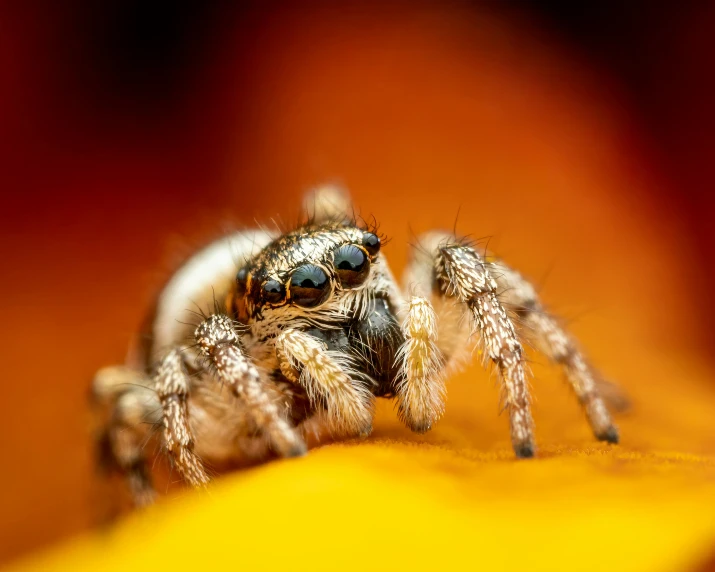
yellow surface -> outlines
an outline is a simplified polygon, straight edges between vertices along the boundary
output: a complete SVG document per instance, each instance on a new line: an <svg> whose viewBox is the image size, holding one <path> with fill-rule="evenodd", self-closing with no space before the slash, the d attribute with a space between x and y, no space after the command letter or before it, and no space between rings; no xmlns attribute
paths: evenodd
<svg viewBox="0 0 715 572"><path fill-rule="evenodd" d="M505 417L487 416L496 404L486 402L498 394L480 379L478 386L468 382L483 375L472 369L453 383L449 413L431 434L414 436L397 424L389 403L381 402L375 434L366 441L327 445L298 460L276 462L221 478L207 493L180 493L141 514L135 514L112 530L87 535L18 566L18 570L130 570L205 569L210 565L242 570L426 569L661 570L686 570L706 560L715 535L715 459L711 456L664 451L644 453L650 439L670 430L689 448L699 448L697 437L712 422L712 393L687 386L689 398L661 401L662 393L637 395L644 418L636 413L621 419L625 445L614 447L592 441L570 395L550 376L541 382L544 398L537 410L537 422L541 422L539 459L517 462L508 447Z"/></svg>

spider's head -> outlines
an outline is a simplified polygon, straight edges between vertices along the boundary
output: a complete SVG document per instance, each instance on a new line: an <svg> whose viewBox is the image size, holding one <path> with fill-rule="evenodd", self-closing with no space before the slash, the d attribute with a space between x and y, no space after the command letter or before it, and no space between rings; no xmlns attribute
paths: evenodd
<svg viewBox="0 0 715 572"><path fill-rule="evenodd" d="M380 238L372 232L350 225L332 224L307 226L277 238L239 270L237 277L237 296L243 299L249 318L262 319L264 311L287 307L302 313L320 310L346 291L364 288L371 273L371 266L377 259L380 247Z"/></svg>

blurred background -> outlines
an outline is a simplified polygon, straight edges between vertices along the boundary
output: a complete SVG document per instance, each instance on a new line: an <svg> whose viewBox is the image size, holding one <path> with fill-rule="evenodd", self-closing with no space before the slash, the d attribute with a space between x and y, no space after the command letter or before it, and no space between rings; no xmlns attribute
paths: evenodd
<svg viewBox="0 0 715 572"><path fill-rule="evenodd" d="M714 254L715 92L715 2L613 2L538 2L235 3L73 0L61 2L4 3L0 9L0 153L2 292L5 324L1 330L5 377L0 402L0 441L3 457L0 485L0 562L89 527L91 523L91 450L88 439L87 390L95 369L121 360L157 288L186 253L228 229L272 219L288 227L297 220L303 191L325 181L347 185L364 215L374 214L392 240L386 251L397 270L403 266L411 237L434 226L453 227L459 211L458 232L491 238L490 248L540 283L546 302L568 318L596 362L634 395L637 414L654 427L648 438L625 438L628 446L713 453L713 393L711 353L715 350ZM588 432L570 398L537 391L540 439L564 439L558 423L550 423L548 412L567 402L575 440ZM495 390L484 382L484 445L507 436L503 418L488 428L496 412Z"/></svg>

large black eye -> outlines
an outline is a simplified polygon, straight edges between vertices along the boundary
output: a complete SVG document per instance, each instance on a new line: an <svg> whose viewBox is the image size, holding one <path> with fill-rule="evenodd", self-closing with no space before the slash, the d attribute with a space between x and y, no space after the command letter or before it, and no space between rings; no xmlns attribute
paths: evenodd
<svg viewBox="0 0 715 572"><path fill-rule="evenodd" d="M291 300L301 307L313 307L318 305L325 301L330 291L330 282L324 270L317 266L311 264L307 264L298 268L293 273L290 282L290 292Z"/></svg>
<svg viewBox="0 0 715 572"><path fill-rule="evenodd" d="M352 244L348 244L339 247L334 253L334 265L342 286L347 287L352 287L357 286L363 283L369 271L369 263L368 258L364 250Z"/></svg>
<svg viewBox="0 0 715 572"><path fill-rule="evenodd" d="M248 274L248 270L244 267L239 270L236 277L237 289L237 295L240 297L244 296L246 292L246 285Z"/></svg>
<svg viewBox="0 0 715 572"><path fill-rule="evenodd" d="M270 304L279 304L284 301L286 293L285 286L280 282L274 279L270 279L262 284L263 295L263 299Z"/></svg>
<svg viewBox="0 0 715 572"><path fill-rule="evenodd" d="M369 232L365 232L363 236L362 244L370 255L373 256L377 255L380 249L380 238L376 235Z"/></svg>

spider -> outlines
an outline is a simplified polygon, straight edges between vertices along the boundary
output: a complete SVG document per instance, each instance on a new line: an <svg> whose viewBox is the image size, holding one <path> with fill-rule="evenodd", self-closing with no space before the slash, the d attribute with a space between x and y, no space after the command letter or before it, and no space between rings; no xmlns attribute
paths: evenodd
<svg viewBox="0 0 715 572"><path fill-rule="evenodd" d="M211 480L203 463L245 458L257 460L305 455L307 433L318 428L345 437L370 435L375 397L395 399L400 420L418 434L430 430L445 410L445 375L466 362L476 344L486 361L495 365L509 417L512 445L517 457L528 458L536 454L522 338L528 336L536 347L563 369L597 439L617 444L619 437L599 386L598 378L571 337L543 307L531 283L501 261L481 254L472 243L445 232L431 232L419 237L400 289L389 268L376 231L354 221L347 193L335 187L322 187L309 194L305 204L307 223L283 235L257 230L242 231L215 241L189 259L166 283L147 322L146 342L126 365L104 368L95 375L92 393L110 412L100 434L111 461L126 477L135 504L147 504L155 495L144 450L155 426L162 445L185 482L198 488ZM211 313L184 319L189 307L212 307Z"/></svg>

